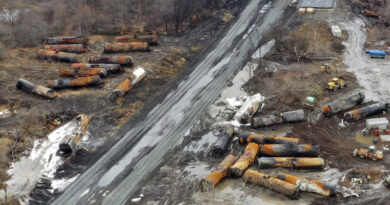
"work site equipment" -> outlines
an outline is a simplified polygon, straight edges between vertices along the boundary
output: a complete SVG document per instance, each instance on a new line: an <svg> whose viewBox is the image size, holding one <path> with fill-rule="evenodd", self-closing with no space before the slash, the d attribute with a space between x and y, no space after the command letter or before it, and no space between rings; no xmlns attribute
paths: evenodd
<svg viewBox="0 0 390 205"><path fill-rule="evenodd" d="M78 128L76 132L71 135L66 136L60 143L59 145L59 149L60 153L63 157L67 157L71 155L77 150L80 148L80 142L81 142L83 137L84 137L89 125L89 116L86 114L82 114L76 117L76 119Z"/></svg>
<svg viewBox="0 0 390 205"><path fill-rule="evenodd" d="M244 103L236 113L234 117L234 119L241 123L244 123L249 122L250 118L255 114L259 107L262 102L263 102L264 98L259 94L254 94L256 95L251 96L246 99Z"/></svg>
<svg viewBox="0 0 390 205"><path fill-rule="evenodd" d="M328 81L329 82L325 84L325 88L329 90L338 91L336 90L341 89L347 86L344 80L340 77L336 77L331 79Z"/></svg>
<svg viewBox="0 0 390 205"><path fill-rule="evenodd" d="M264 144L266 145L261 145L259 151L259 155L264 156L273 156L282 157L286 156L291 157L317 157L320 153L320 149L318 145L304 144Z"/></svg>
<svg viewBox="0 0 390 205"><path fill-rule="evenodd" d="M94 86L98 86L102 84L101 77L99 76L90 76L86 77L80 77L72 79L65 79L53 80L49 81L48 86L49 87L55 89L75 88L79 87Z"/></svg>
<svg viewBox="0 0 390 205"><path fill-rule="evenodd" d="M371 159L375 161L379 159L379 160L383 159L383 152L374 148L376 147L372 145L367 149L362 148L358 149L356 148L353 152L353 156L359 156L361 158L367 158Z"/></svg>
<svg viewBox="0 0 390 205"><path fill-rule="evenodd" d="M389 129L387 129L389 122L387 119L388 118L375 118L371 119L367 119L366 122L366 128L363 129L362 132L363 135L366 136L370 134L374 134L372 135L377 136L384 134L390 134L390 133Z"/></svg>
<svg viewBox="0 0 390 205"><path fill-rule="evenodd" d="M119 64L122 66L132 66L133 64L133 58L130 56L111 56L113 57L107 56L92 56L89 61L89 63L96 64Z"/></svg>
<svg viewBox="0 0 390 205"><path fill-rule="evenodd" d="M44 46L44 50L58 51L71 53L75 53L79 54L87 52L87 50L85 49L83 44L58 44L54 45L46 45Z"/></svg>
<svg viewBox="0 0 390 205"><path fill-rule="evenodd" d="M124 68L119 65L121 64L91 64L79 63L75 63L71 65L72 68L77 69L88 69L99 68L103 68L109 73L118 73L124 71Z"/></svg>
<svg viewBox="0 0 390 205"><path fill-rule="evenodd" d="M40 59L47 60L59 61L63 62L74 63L79 62L77 55L77 54L61 52L46 50L39 50L38 52L38 56Z"/></svg>
<svg viewBox="0 0 390 205"><path fill-rule="evenodd" d="M141 68L137 68L132 74L116 87L116 88L112 93L110 98L114 103L116 99L123 96L137 85L145 76L145 70Z"/></svg>
<svg viewBox="0 0 390 205"><path fill-rule="evenodd" d="M322 158L300 157L261 157L257 159L258 165L261 168L270 168L281 167L286 168L303 169L317 169L321 170L325 167L325 163L323 159Z"/></svg>
<svg viewBox="0 0 390 205"><path fill-rule="evenodd" d="M237 161L237 157L232 154L230 154L218 165L217 169L210 174L205 178L201 180L201 187L202 191L205 191L210 190L211 187L215 187L219 182L229 174L229 168Z"/></svg>
<svg viewBox="0 0 390 205"><path fill-rule="evenodd" d="M150 45L157 45L157 32L154 31L150 34L137 34L121 36L115 38L115 41L118 42L122 43L133 42L146 42Z"/></svg>
<svg viewBox="0 0 390 205"><path fill-rule="evenodd" d="M385 51L377 50L366 50L365 52L371 55L369 56L372 58L380 58L384 59L387 53Z"/></svg>
<svg viewBox="0 0 390 205"><path fill-rule="evenodd" d="M224 154L228 149L228 147L233 137L234 131L234 126L230 124L226 124L228 125L224 125L224 126L218 137L217 141L213 144L211 145L210 150L211 154L212 154L215 156L220 156Z"/></svg>
<svg viewBox="0 0 390 205"><path fill-rule="evenodd" d="M96 68L86 69L68 68L61 68L60 70L60 74L64 76L78 77L82 77L93 76L98 75L102 77L106 77L107 75L107 71L103 68Z"/></svg>
<svg viewBox="0 0 390 205"><path fill-rule="evenodd" d="M133 42L129 43L109 43L104 46L104 53L115 53L124 52L143 51L150 51L150 47L149 47L148 43L144 42Z"/></svg>
<svg viewBox="0 0 390 205"><path fill-rule="evenodd" d="M49 38L46 40L46 44L51 44L49 45L58 44L86 44L88 42L88 38L84 36L65 36L61 37L53 37Z"/></svg>
<svg viewBox="0 0 390 205"><path fill-rule="evenodd" d="M261 117L252 118L251 121L251 126L254 128L269 126L286 123L304 121L305 119L304 111L302 110L298 110L294 111L291 111L278 114L274 115L269 115Z"/></svg>
<svg viewBox="0 0 390 205"><path fill-rule="evenodd" d="M17 88L25 91L33 93L49 98L53 99L57 97L57 93L53 90L49 88L39 85L37 85L24 79L19 79L16 85Z"/></svg>
<svg viewBox="0 0 390 205"><path fill-rule="evenodd" d="M324 115L324 116L329 117L337 113L351 108L357 105L362 103L365 97L363 93L356 93L349 96L344 97L328 103L324 105L321 109L321 110Z"/></svg>
<svg viewBox="0 0 390 205"><path fill-rule="evenodd" d="M322 70L320 71L324 72L331 73L331 71L335 71L338 72L338 69L334 67L330 66L330 64L326 64L328 63L325 64L319 68Z"/></svg>
<svg viewBox="0 0 390 205"><path fill-rule="evenodd" d="M277 178L257 171L250 169L248 169L245 173L243 177L245 182L249 182L255 184L265 187L274 191L285 195L291 199L295 200L300 198L299 188L298 186L284 181Z"/></svg>
<svg viewBox="0 0 390 205"><path fill-rule="evenodd" d="M240 133L239 136L239 140L241 144L245 144L247 143L254 142L258 144L280 144L293 143L298 144L299 140L299 138L294 138L279 136L266 136L262 134L246 133Z"/></svg>
<svg viewBox="0 0 390 205"><path fill-rule="evenodd" d="M359 120L365 117L372 115L381 113L385 111L388 112L390 107L389 103L382 101L371 105L356 109L353 110L345 113L344 116L345 119L350 121L355 120Z"/></svg>
<svg viewBox="0 0 390 205"><path fill-rule="evenodd" d="M230 170L231 170L232 175L238 177L242 176L244 172L254 161L259 149L259 145L255 143L248 143L247 147L246 147L244 152L231 168Z"/></svg>
<svg viewBox="0 0 390 205"><path fill-rule="evenodd" d="M282 173L277 176L278 180L279 179L287 182L294 185L297 185L301 191L317 193L318 194L326 196L335 196L336 194L336 185L332 185L319 181L313 180L309 180L303 177L300 177L292 175Z"/></svg>

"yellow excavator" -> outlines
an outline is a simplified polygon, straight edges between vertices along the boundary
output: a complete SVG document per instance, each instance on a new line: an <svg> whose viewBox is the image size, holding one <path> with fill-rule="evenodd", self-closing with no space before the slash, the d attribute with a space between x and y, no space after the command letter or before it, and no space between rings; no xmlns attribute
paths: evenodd
<svg viewBox="0 0 390 205"><path fill-rule="evenodd" d="M322 72L331 73L331 71L339 72L338 71L338 69L336 67L330 66L331 65L327 63L325 64L320 68Z"/></svg>
<svg viewBox="0 0 390 205"><path fill-rule="evenodd" d="M347 86L344 80L340 77L336 77L331 79L328 81L329 82L325 84L325 88L329 90L338 91L336 90L341 89Z"/></svg>

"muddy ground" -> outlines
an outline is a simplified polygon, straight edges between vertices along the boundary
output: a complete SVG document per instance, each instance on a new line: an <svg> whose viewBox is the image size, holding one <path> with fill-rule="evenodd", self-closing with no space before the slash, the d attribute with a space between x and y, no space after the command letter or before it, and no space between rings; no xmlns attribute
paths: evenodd
<svg viewBox="0 0 390 205"><path fill-rule="evenodd" d="M358 80L344 60L345 46L342 42L348 40L348 34L344 29L342 39L335 39L330 32L329 23L322 18L333 15L337 12L345 12L337 15L339 20L344 18L344 22L353 21L354 16L347 11L350 7L340 4L335 13L327 11L314 16L301 16L294 14L287 23L276 30L285 31L282 37L271 33L264 41L278 38L273 50L260 60L256 60L259 66L254 73L253 77L244 87L248 94L260 93L267 98L262 109L257 112L255 116L277 113L304 108L308 121L299 123L279 125L265 128L253 129L247 126L241 126L237 131L249 131L259 133L275 135L283 135L299 138L302 143L308 143L319 144L321 151L321 156L325 161L327 166L323 172L300 170L277 169L259 170L266 173L275 175L279 172L288 172L294 174L337 184L339 193L336 197L329 198L309 193L304 193L299 201L290 201L285 196L251 184L245 184L242 179L227 179L209 192L199 192L199 181L210 173L217 164L222 161L223 157L215 158L209 154L210 145L217 139L210 128L210 124L204 126L202 121L194 127L190 135L185 137L184 143L178 146L163 165L133 197L130 203L139 204L214 204L218 203L231 204L338 204L346 203L351 204L386 204L388 193L386 189L379 183L382 173L376 171L368 170L366 174L358 174L353 177L367 178L374 177L379 179L365 181L366 185L356 186L349 184L350 169L357 168L361 169L376 168L387 171L390 167L390 162L386 157L389 153L387 144L379 144L375 147L384 151L385 159L381 161L374 161L353 157L352 153L355 148L366 147L372 144L373 137L362 137L360 133L365 126L365 119L350 123L343 123L341 113L328 118L320 117L320 107L325 103L357 91L370 91L359 86ZM319 61L303 59L298 63L293 50L286 43L291 43L291 39L302 35L310 44L312 56L326 56L335 57L335 60ZM330 91L323 88L324 84L332 77L343 77L349 87L336 91ZM237 138L234 138L230 147L229 152L240 155L245 147L239 144ZM339 69L330 73L321 72L320 66L327 62ZM315 103L309 103L305 100L308 95L316 98ZM373 115L369 118L382 117L390 117L389 113ZM361 199L352 193L356 192L360 194L365 193ZM372 103L371 99L367 101L359 107ZM258 169L254 163L251 168Z"/></svg>
<svg viewBox="0 0 390 205"><path fill-rule="evenodd" d="M62 125L80 113L90 114L92 118L89 130L93 137L92 142L96 142L91 148L90 152L80 151L77 158L73 158L58 171L58 177L66 176L71 177L88 167L118 140L121 136L120 134L113 138L113 133L126 122L131 123L156 105L170 90L174 88L178 81L188 74L188 62L198 58L208 52L204 45L213 45L216 37L221 34L242 7L238 6L229 11L215 12L214 16L197 23L187 30L175 35L160 35L158 46L152 47L151 52L137 52L127 53L134 58L134 65L125 69L123 73L111 75L103 79L104 87L93 87L58 91L58 98L50 100L16 89L16 83L19 78L23 78L39 84L46 85L48 80L60 78L59 68L69 66L70 64L38 60L36 54L41 47L31 48L21 48L10 50L7 59L0 63L0 110L8 110L9 114L0 116L0 176L1 188L4 188L3 182L9 178L6 172L10 163L26 155L31 148L35 139L43 138L60 124L53 122L60 120ZM147 73L146 77L140 84L117 103L112 103L108 99L113 89L131 73L132 68L143 67ZM89 53L82 54L82 62L87 62L90 56L102 54L105 43L113 41L116 36L92 35L88 44ZM132 117L133 121L127 121Z"/></svg>

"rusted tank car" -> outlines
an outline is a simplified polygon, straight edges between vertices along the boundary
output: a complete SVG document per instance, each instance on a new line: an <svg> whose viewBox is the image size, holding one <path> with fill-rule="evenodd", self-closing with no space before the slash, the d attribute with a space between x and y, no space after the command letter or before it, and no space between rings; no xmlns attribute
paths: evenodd
<svg viewBox="0 0 390 205"><path fill-rule="evenodd" d="M111 56L113 57L107 56L92 56L89 61L89 63L94 64L119 64L122 66L132 66L133 64L133 58L130 56Z"/></svg>
<svg viewBox="0 0 390 205"><path fill-rule="evenodd" d="M61 37L53 37L49 38L46 40L46 44L52 45L59 44L87 44L88 40L88 38L84 36L63 36Z"/></svg>
<svg viewBox="0 0 390 205"><path fill-rule="evenodd" d="M150 47L149 47L148 43L144 42L133 42L129 43L109 43L104 46L104 53L115 53L126 52L145 51L150 51Z"/></svg>
<svg viewBox="0 0 390 205"><path fill-rule="evenodd" d="M321 110L324 116L328 117L332 116L332 115L351 108L363 102L365 97L363 93L357 93L350 95L336 100L326 104L321 108Z"/></svg>
<svg viewBox="0 0 390 205"><path fill-rule="evenodd" d="M141 68L138 68L124 81L117 86L117 87L113 92L111 96L111 100L114 102L117 98L123 96L137 85L145 76L145 70Z"/></svg>
<svg viewBox="0 0 390 205"><path fill-rule="evenodd" d="M290 168L299 169L303 168L308 169L322 169L325 167L325 163L323 159L322 158L302 157L296 157L298 158L292 157L261 157L257 160L259 168L273 168L277 167Z"/></svg>
<svg viewBox="0 0 390 205"><path fill-rule="evenodd" d="M344 118L349 121L358 120L368 116L381 113L384 111L388 111L390 107L389 104L389 103L382 101L368 106L367 106L357 109L352 110L344 114Z"/></svg>
<svg viewBox="0 0 390 205"><path fill-rule="evenodd" d="M228 124L230 125L225 125L219 135L217 141L213 144L212 144L210 149L211 153L215 156L220 156L224 154L228 149L228 147L233 137L234 132L234 128L233 125L232 125Z"/></svg>
<svg viewBox="0 0 390 205"><path fill-rule="evenodd" d="M82 114L76 117L77 127L78 125L78 127L76 132L71 135L66 136L61 142L60 141L59 148L60 154L64 157L68 157L78 149L80 148L80 143L85 135L86 132L88 128L90 119L88 115L86 114Z"/></svg>
<svg viewBox="0 0 390 205"><path fill-rule="evenodd" d="M296 111L291 111L282 113L275 115L269 115L261 117L252 118L251 121L251 126L254 128L269 126L285 123L296 122L304 121L305 119L304 111L302 110L294 110Z"/></svg>
<svg viewBox="0 0 390 205"><path fill-rule="evenodd" d="M214 187L224 178L229 175L229 168L237 161L237 157L231 154L230 154L218 165L217 169L210 174L205 178L201 180L201 187L204 191L208 190L212 187Z"/></svg>
<svg viewBox="0 0 390 205"><path fill-rule="evenodd" d="M254 161L259 149L259 145L255 143L249 143L246 148L244 152L231 168L231 172L234 176L238 177L242 176L245 171Z"/></svg>
<svg viewBox="0 0 390 205"><path fill-rule="evenodd" d="M64 76L77 77L81 77L94 76L98 75L102 77L106 77L107 76L107 72L104 68L100 68L82 69L74 68L70 67L72 68L61 68L60 70L60 74Z"/></svg>
<svg viewBox="0 0 390 205"><path fill-rule="evenodd" d="M44 45L44 50L58 51L71 53L75 53L79 54L87 52L87 50L85 49L83 44L56 44L54 45Z"/></svg>
<svg viewBox="0 0 390 205"><path fill-rule="evenodd" d="M273 156L282 157L286 156L297 157L317 157L320 153L320 149L318 145L304 144L264 144L266 145L261 145L259 152L260 156Z"/></svg>
<svg viewBox="0 0 390 205"><path fill-rule="evenodd" d="M77 69L88 69L99 68L103 68L109 73L118 73L124 71L124 68L119 65L121 64L91 64L79 63L75 63L71 65L72 68Z"/></svg>
<svg viewBox="0 0 390 205"><path fill-rule="evenodd" d="M248 169L245 173L243 177L245 182L249 182L255 184L265 187L274 191L285 195L291 199L295 200L300 198L299 188L297 185L286 182L277 178L257 171L250 169Z"/></svg>
<svg viewBox="0 0 390 205"><path fill-rule="evenodd" d="M72 79L65 79L53 80L49 81L48 86L49 87L55 89L75 88L79 87L94 86L98 86L102 84L101 77L99 76L90 76L86 77L80 77Z"/></svg>
<svg viewBox="0 0 390 205"><path fill-rule="evenodd" d="M16 86L19 89L29 92L33 93L49 98L53 99L57 97L57 93L53 90L49 88L39 85L37 85L24 79L19 79Z"/></svg>
<svg viewBox="0 0 390 205"><path fill-rule="evenodd" d="M122 43L135 42L145 42L149 44L150 45L157 45L157 32L154 31L150 34L138 34L119 36L114 39L116 40L114 41Z"/></svg>
<svg viewBox="0 0 390 205"><path fill-rule="evenodd" d="M79 60L77 54L61 52L45 50L40 50L39 49L38 54L39 59L48 60L58 61L63 62L74 63L79 62Z"/></svg>
<svg viewBox="0 0 390 205"><path fill-rule="evenodd" d="M245 144L247 143L254 142L258 144L280 144L293 143L297 144L299 142L299 138L294 138L278 136L266 136L262 134L248 133L240 133L239 136L239 140L241 144Z"/></svg>
<svg viewBox="0 0 390 205"><path fill-rule="evenodd" d="M318 194L326 196L332 196L336 195L336 185L332 185L319 181L313 180L309 180L303 177L300 177L288 174L281 173L276 177L279 179L287 182L294 185L297 185L301 191L317 193Z"/></svg>

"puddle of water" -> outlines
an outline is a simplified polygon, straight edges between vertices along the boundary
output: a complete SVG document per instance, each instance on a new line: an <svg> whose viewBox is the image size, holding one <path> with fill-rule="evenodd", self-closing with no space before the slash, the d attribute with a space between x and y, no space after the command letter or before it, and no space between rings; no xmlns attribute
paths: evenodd
<svg viewBox="0 0 390 205"><path fill-rule="evenodd" d="M211 171L210 166L206 163L198 161L197 162L189 163L184 169L184 171L190 172L189 173L188 177L196 177L200 179L200 178L204 178L208 176L209 175Z"/></svg>

